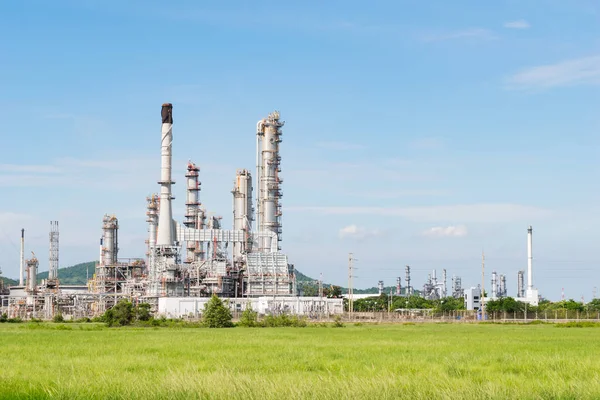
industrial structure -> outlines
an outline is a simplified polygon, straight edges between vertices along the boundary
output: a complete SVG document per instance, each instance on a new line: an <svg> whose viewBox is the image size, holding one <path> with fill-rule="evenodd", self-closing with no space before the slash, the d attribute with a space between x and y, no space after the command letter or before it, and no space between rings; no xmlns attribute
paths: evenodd
<svg viewBox="0 0 600 400"><path fill-rule="evenodd" d="M146 197L146 219L148 226L145 258L125 259L119 258L119 222L116 215L104 214L98 261L93 275L83 290L60 287L58 273L58 221L51 221L49 255L49 277L39 284L36 279L39 262L35 256L28 260L24 260L24 229L21 233L21 269L18 287L13 288L7 310L12 316L29 317L46 317L57 311L75 317L99 315L123 298L150 303L156 312L173 314L174 304L182 304L178 316L186 315L190 300L200 305L213 294L235 300L232 304L249 303L263 310L290 310L300 312L330 311L341 312L342 299L322 298L297 300L294 267L282 251L281 162L280 147L283 123L277 110L257 122L256 129L256 186L253 185L253 173L247 169L237 169L232 191L233 203L233 229L224 229L221 216L209 215L200 200L201 183L199 177L200 168L192 161L188 162L185 178L186 190L184 221L173 220L174 197L171 190L175 182L172 175L173 105L165 102L161 108L160 165L159 192Z"/></svg>
<svg viewBox="0 0 600 400"><path fill-rule="evenodd" d="M99 253L94 273L83 287L61 285L59 276L59 236L58 221L50 221L48 278L38 283L39 261L33 252L31 258L25 260L25 231L21 230L19 285L10 288L10 292L0 305L12 317L31 318L50 318L57 313L76 318L100 315L122 299L150 303L157 314L179 317L197 315L210 296L215 295L230 299L231 308L238 309L249 304L258 312L343 313L342 299L322 297L322 288L318 297L299 297L296 286L295 269L282 249L282 188L280 147L284 124L277 110L256 123L256 172L244 168L236 170L232 191L233 226L229 230L224 227L220 216L208 212L201 200L200 168L191 160L186 164L184 215L182 222L173 219L174 199L172 188L176 183L172 172L174 124L172 103L164 103L161 108L160 163L159 192L147 196L145 213L148 226L145 258L119 258L119 221L116 215L106 213L102 219ZM436 269L429 274L420 295L427 299L436 300L451 296L464 299L470 306L479 307L482 287L463 290L460 277L453 276L451 290L447 289L447 273L443 268L441 281L437 279ZM519 272L517 299L536 305L539 298L532 280L532 226L528 230L527 291L524 285L523 272ZM411 266L405 265L405 290L400 275L396 280L396 296L411 296L416 294L411 281ZM507 293L505 275L492 274L491 298L505 297ZM349 304L353 302L353 259L350 253L349 266ZM383 281L378 281L378 293L384 293ZM0 286L0 295L6 289Z"/></svg>
<svg viewBox="0 0 600 400"><path fill-rule="evenodd" d="M428 274L428 278L426 282L423 287L423 297L429 300L436 300L441 299L447 296L447 292L446 281L447 283L446 269L443 269L443 277L441 282L438 282L436 274L436 270L433 270L431 274Z"/></svg>

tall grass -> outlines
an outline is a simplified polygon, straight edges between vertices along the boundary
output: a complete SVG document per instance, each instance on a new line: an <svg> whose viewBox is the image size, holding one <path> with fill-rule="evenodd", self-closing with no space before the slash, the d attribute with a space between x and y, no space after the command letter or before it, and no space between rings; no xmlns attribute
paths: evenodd
<svg viewBox="0 0 600 400"><path fill-rule="evenodd" d="M127 399L179 399L200 398L223 399L330 399L334 398L489 399L594 399L600 397L600 337L595 329L555 329L550 325L519 326L463 324L437 324L357 326L348 325L343 329L324 329L316 327L257 329L108 328L99 324L1 324L0 329L0 359L4 367L0 376L0 398Z"/></svg>

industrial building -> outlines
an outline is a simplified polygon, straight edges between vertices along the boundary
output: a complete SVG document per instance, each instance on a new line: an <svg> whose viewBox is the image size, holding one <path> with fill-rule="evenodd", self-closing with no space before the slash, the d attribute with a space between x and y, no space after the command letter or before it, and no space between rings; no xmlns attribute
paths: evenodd
<svg viewBox="0 0 600 400"><path fill-rule="evenodd" d="M233 311L249 304L258 312L325 313L343 313L342 299L318 297L298 297L294 266L282 250L282 189L280 145L282 141L284 123L276 110L256 123L256 170L241 168L236 171L232 187L233 224L230 230L222 225L222 219L208 212L201 200L200 167L190 159L185 172L185 202L179 206L185 210L183 221L173 220L174 197L171 190L175 182L172 175L172 146L174 138L173 105L165 102L161 108L160 157L159 191L146 197L147 236L145 258L119 258L119 221L117 215L105 214L101 221L98 260L93 274L85 286L62 286L58 275L59 255L59 230L57 221L51 221L49 237L49 274L47 279L37 283L39 261L35 254L25 260L25 231L21 230L21 248L19 285L7 289L0 285L0 307L12 317L47 319L58 313L71 318L98 316L124 298L151 304L156 314L174 317L197 316L208 298L214 294L228 299ZM481 288L462 289L461 277L452 276L451 293L447 287L446 269L442 269L442 279L438 280L435 269L428 276L420 296L435 301L450 296L465 299L466 306L479 308L480 302L507 296L506 276L492 273L490 297L481 299ZM532 280L532 226L528 228L527 245L528 252L527 289L524 284L524 272L519 271L517 299L537 306L539 297ZM401 287L402 277L396 279L396 295L410 296L416 293L411 283L411 268L407 265L405 269L406 287ZM379 295L383 294L383 281L378 282Z"/></svg>
<svg viewBox="0 0 600 400"><path fill-rule="evenodd" d="M261 312L277 310L299 313L321 312L342 313L342 299L297 298L294 267L281 249L282 222L282 190L280 145L284 123L277 111L258 121L256 128L257 165L254 185L251 170L237 169L232 190L233 202L233 226L230 230L222 226L220 217L207 217L207 212L200 200L199 166L190 161L187 166L186 182L185 219L181 223L173 219L173 202L172 187L175 183L172 175L173 105L167 102L161 106L160 167L159 192L147 197L146 218L148 225L147 251L145 259L119 259L119 222L116 215L106 214L102 220L99 257L94 273L85 288L66 288L60 286L58 274L58 222L52 221L50 233L49 277L40 284L36 280L39 262L34 253L27 261L24 257L24 230L21 236L21 268L18 286L12 288L5 308L10 316L26 318L50 318L58 312L75 318L100 314L123 298L150 303L158 314L180 317L189 314L189 304L201 305L212 295L233 299L232 306L248 303ZM200 312L198 308L193 308L192 314Z"/></svg>

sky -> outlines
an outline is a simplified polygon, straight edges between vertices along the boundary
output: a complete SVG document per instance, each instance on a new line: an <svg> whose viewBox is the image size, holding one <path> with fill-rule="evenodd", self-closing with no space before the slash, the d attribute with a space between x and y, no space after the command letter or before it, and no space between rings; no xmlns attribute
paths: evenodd
<svg viewBox="0 0 600 400"><path fill-rule="evenodd" d="M60 267L97 259L102 216L113 213L119 218L120 257L143 257L147 232L145 217L146 196L157 191L160 168L160 105L173 102L174 216L182 221L185 195L184 169L190 159L201 168L201 201L210 213L223 216L223 225L232 226L232 186L237 168L255 169L255 123L277 109L285 122L281 147L283 188L283 250L300 272L341 286L348 284L348 252L356 257L355 288L394 284L410 264L413 285L419 289L432 269L461 277L465 288L481 283L481 254L485 252L485 283L489 289L491 270L507 276L508 295L516 296L517 271L527 269L526 228L533 225L534 285L544 297L555 300L561 297L590 300L600 282L597 247L600 222L599 158L600 152L600 5L593 0L409 1L363 1L241 2L71 0L0 2L0 45L0 103L3 125L0 172L0 267L8 277L18 277L20 228L26 228L26 251L37 253L41 271L47 270L49 220L60 221Z"/></svg>

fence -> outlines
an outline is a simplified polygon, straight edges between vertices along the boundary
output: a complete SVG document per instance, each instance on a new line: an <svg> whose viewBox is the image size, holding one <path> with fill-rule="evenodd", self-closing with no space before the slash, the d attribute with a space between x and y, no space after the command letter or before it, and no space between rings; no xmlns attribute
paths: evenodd
<svg viewBox="0 0 600 400"><path fill-rule="evenodd" d="M343 316L344 320L350 322L464 322L484 321L497 322L528 322L535 321L558 322L565 322L587 320L600 322L600 312L592 311L564 310L556 310L537 312L493 312L485 313L483 317L476 311L467 311L463 310L444 312L434 312L431 310L403 310L394 312L345 312Z"/></svg>

